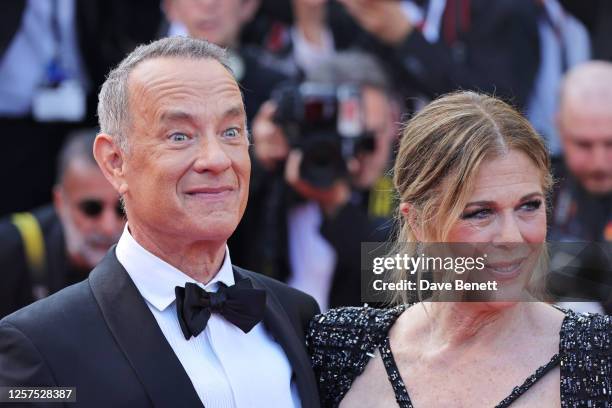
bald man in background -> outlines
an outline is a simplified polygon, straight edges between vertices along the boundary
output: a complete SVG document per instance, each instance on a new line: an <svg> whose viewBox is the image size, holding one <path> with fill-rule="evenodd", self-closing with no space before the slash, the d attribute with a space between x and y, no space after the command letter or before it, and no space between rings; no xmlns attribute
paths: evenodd
<svg viewBox="0 0 612 408"><path fill-rule="evenodd" d="M553 239L612 242L612 62L592 61L578 66L567 74L562 84L560 105L557 121L564 153L563 158L555 163L555 174L559 181L554 198L554 210L552 215L551 232Z"/></svg>
<svg viewBox="0 0 612 408"><path fill-rule="evenodd" d="M553 160L553 170L556 181L553 197L553 208L550 220L549 238L551 242L564 242L552 247L552 265L558 265L557 260L563 260L564 267L552 270L547 279L549 291L568 303L562 305L578 311L592 311L612 313L612 108L612 62L592 61L580 65L568 72L562 83L557 123L564 155ZM571 245L565 242L578 242ZM572 257L563 256L562 252Z"/></svg>

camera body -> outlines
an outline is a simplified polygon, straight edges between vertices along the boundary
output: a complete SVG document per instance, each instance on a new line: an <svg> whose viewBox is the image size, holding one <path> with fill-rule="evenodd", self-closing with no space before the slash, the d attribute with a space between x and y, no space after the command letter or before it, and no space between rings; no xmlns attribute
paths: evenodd
<svg viewBox="0 0 612 408"><path fill-rule="evenodd" d="M348 177L348 161L359 153L373 151L375 146L374 134L365 130L362 100L360 88L351 84L343 84L338 86L309 82L297 83L286 83L273 90L272 97L278 107L273 120L283 129L291 148L302 151L302 160L300 168L300 177L315 187L322 188L330 187L335 181Z"/></svg>

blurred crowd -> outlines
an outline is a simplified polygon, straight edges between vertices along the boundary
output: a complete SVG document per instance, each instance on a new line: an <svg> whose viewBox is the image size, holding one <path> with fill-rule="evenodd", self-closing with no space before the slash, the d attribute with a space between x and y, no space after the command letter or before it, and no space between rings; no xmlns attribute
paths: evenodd
<svg viewBox="0 0 612 408"><path fill-rule="evenodd" d="M205 39L228 49L232 69L242 89L250 128L252 172L249 201L243 220L229 242L234 264L277 278L314 296L323 310L336 306L360 304L361 242L384 242L392 237L397 204L389 173L401 129L400 122L435 97L462 88L494 94L520 109L547 142L556 182L549 209L549 240L561 242L601 242L609 251L612 233L612 2L601 0L294 0L16 0L2 3L0 17L0 131L5 142L0 163L0 183L6 191L0 204L0 317L83 278L120 237L125 221L119 196L102 175L93 159L92 146L97 130L96 106L99 88L109 70L138 45L166 36L182 35ZM559 299L573 302L581 297L598 300L583 307L612 313L612 253L606 258L584 259L572 278L554 288ZM575 294L575 281L588 290Z"/></svg>

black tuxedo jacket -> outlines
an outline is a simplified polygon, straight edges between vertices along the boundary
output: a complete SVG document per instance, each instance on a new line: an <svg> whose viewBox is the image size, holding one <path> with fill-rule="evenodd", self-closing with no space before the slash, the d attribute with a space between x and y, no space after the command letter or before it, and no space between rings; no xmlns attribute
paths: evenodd
<svg viewBox="0 0 612 408"><path fill-rule="evenodd" d="M127 273L117 259L113 247L87 279L13 313L0 321L0 386L55 386L76 387L76 406L91 407L196 407L202 404L190 380L159 327L145 302ZM299 394L303 407L319 407L317 387L305 346L305 333L309 320L320 310L313 298L272 279L234 266L235 277L250 279L254 287L265 290L267 295L264 323L267 330L283 348L292 366ZM270 401L274 400L275 395L269 395Z"/></svg>

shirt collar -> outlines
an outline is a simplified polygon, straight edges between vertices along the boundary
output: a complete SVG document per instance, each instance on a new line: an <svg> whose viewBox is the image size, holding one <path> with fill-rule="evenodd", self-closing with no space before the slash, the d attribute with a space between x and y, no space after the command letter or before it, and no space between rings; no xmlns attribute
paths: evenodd
<svg viewBox="0 0 612 408"><path fill-rule="evenodd" d="M184 287L187 282L193 283L209 291L217 291L220 282L231 287L235 282L228 247L226 246L224 259L220 269L210 282L205 285L193 279L178 269L153 254L141 246L133 237L129 231L127 223L116 247L116 255L118 260L123 266L141 294L147 301L161 312L175 301L175 287L180 286Z"/></svg>

